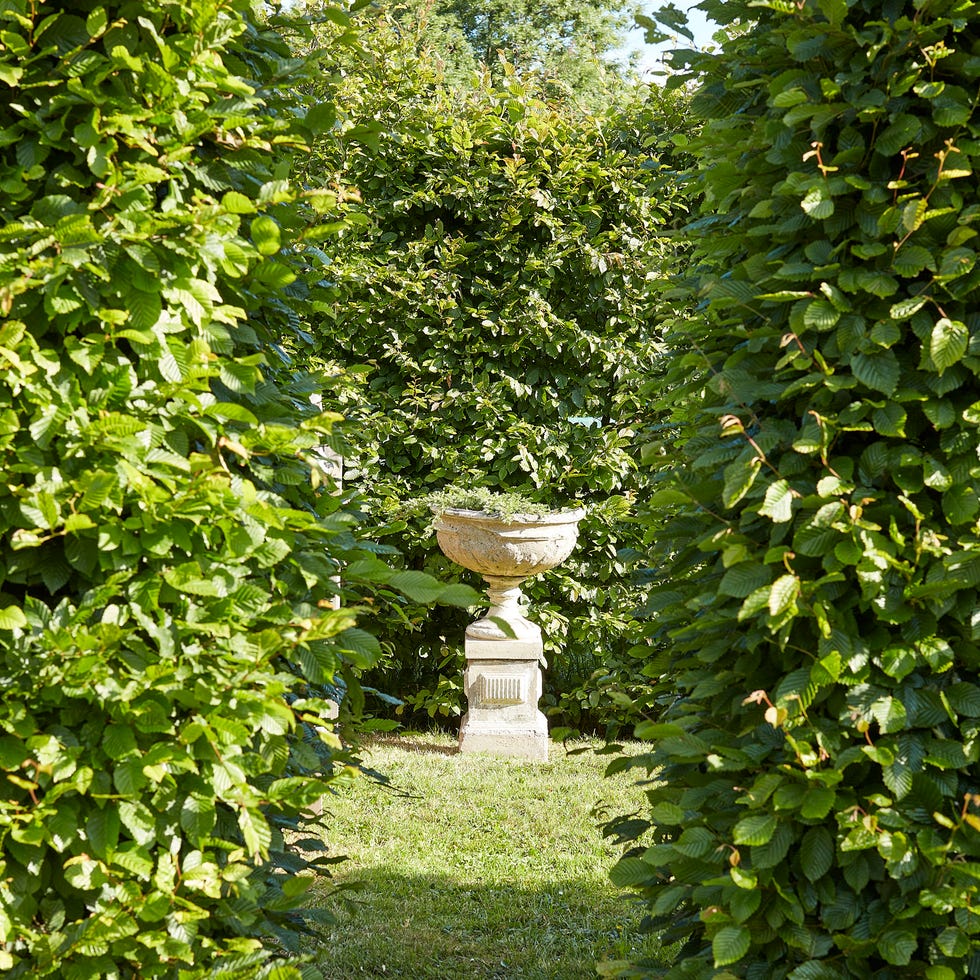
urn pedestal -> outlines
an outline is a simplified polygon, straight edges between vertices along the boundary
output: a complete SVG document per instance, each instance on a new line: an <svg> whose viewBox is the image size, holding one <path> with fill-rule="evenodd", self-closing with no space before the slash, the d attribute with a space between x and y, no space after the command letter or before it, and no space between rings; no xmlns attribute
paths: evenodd
<svg viewBox="0 0 980 980"><path fill-rule="evenodd" d="M586 513L580 509L544 515L517 515L503 520L478 511L448 509L440 514L435 525L440 548L452 560L482 575L488 584L489 611L466 629L464 649L466 658L464 686L468 709L462 720L459 738L459 752L487 752L495 755L547 761L549 744L547 720L537 706L542 692L543 641L540 628L527 619L520 604L522 593L520 586L524 579L555 567L569 556L577 540L577 523Z"/></svg>

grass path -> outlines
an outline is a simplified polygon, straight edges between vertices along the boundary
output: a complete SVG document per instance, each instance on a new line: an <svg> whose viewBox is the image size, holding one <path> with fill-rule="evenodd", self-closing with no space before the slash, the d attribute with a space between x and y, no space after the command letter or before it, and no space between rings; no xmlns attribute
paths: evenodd
<svg viewBox="0 0 980 980"><path fill-rule="evenodd" d="M335 871L335 883L359 882L359 891L323 892L320 902L336 915L336 924L324 932L316 960L330 980L392 977L407 980L572 980L596 977L595 961L656 953L656 941L638 934L639 911L607 882L616 851L601 838L592 808L601 800L613 814L639 809L643 797L629 777L602 778L606 760L589 752L570 756L554 745L550 763L536 764L456 753L454 738L429 734L379 740L365 755L365 762L389 776L397 792L359 780L326 801L331 847L350 858Z"/></svg>

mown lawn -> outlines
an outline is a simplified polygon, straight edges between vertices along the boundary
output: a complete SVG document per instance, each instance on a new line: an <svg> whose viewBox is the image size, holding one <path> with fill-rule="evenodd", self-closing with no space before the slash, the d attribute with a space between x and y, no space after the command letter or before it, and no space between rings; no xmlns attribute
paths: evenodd
<svg viewBox="0 0 980 980"><path fill-rule="evenodd" d="M638 810L644 800L632 777L602 778L607 760L590 752L569 756L561 746L552 746L552 760L545 765L455 753L454 737L425 734L378 740L365 754L365 762L390 776L393 789L360 780L327 800L330 846L350 859L336 867L335 883L357 883L359 891L321 892L320 901L336 915L336 925L324 929L316 959L331 980L372 977L441 980L511 978L571 980L596 976L595 961L656 954L657 941L639 933L640 911L607 882L608 870L617 855L614 847L602 839L594 809L599 802L612 814Z"/></svg>

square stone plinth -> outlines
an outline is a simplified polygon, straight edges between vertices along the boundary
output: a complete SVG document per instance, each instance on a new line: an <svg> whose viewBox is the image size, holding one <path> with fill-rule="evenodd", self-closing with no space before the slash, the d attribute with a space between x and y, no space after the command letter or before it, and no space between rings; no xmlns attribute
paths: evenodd
<svg viewBox="0 0 980 980"><path fill-rule="evenodd" d="M469 708L461 723L459 746L461 752L486 752L502 756L540 760L548 760L548 723L537 707L542 691L542 676L537 660L497 659L468 659L464 677L464 690ZM493 647L507 641L493 641ZM467 657L471 649L467 643Z"/></svg>

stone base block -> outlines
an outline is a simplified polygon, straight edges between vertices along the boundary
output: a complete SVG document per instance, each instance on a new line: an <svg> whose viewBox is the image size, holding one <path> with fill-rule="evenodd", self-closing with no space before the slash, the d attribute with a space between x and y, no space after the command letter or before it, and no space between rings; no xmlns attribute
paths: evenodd
<svg viewBox="0 0 980 980"><path fill-rule="evenodd" d="M543 732L539 726L528 730L476 728L468 725L464 716L459 735L459 752L464 753L487 753L496 756L523 759L531 761L548 761L549 741L546 723Z"/></svg>

